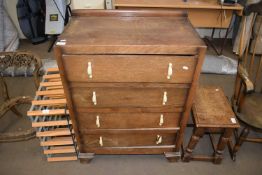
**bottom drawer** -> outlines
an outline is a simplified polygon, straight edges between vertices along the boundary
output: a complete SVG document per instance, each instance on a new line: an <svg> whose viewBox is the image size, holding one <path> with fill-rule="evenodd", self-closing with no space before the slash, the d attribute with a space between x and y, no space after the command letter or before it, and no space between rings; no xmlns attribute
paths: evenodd
<svg viewBox="0 0 262 175"><path fill-rule="evenodd" d="M175 145L166 145L162 146L145 146L127 147L91 147L83 146L82 149L82 153L86 153L105 154L161 154L169 152L173 152L175 148Z"/></svg>
<svg viewBox="0 0 262 175"><path fill-rule="evenodd" d="M145 146L153 146L170 145L174 145L176 137L176 133L169 133L153 134L149 133L151 134L108 134L94 135L88 134L82 135L82 142L84 146L85 147L90 148L97 147L101 148L106 147L124 147Z"/></svg>

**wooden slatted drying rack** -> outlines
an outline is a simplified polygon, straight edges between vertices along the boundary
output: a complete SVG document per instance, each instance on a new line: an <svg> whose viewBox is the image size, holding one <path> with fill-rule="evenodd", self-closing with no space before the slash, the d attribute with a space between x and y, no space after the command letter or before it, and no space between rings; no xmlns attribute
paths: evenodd
<svg viewBox="0 0 262 175"><path fill-rule="evenodd" d="M30 109L27 114L30 118L32 122L32 127L37 129L36 135L40 140L40 144L43 148L43 152L46 156L48 162L77 160L77 148L72 127L71 119L70 121L69 116L69 112L66 108L66 101L62 84L59 73L58 72L58 68L49 68L44 76L39 88L33 101Z"/></svg>

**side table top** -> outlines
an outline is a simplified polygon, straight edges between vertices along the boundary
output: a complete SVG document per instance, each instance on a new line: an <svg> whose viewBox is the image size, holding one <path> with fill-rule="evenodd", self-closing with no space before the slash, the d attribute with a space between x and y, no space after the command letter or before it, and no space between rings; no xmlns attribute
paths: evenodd
<svg viewBox="0 0 262 175"><path fill-rule="evenodd" d="M238 128L239 124L237 120L229 102L222 89L223 88L213 86L209 86L207 87L200 87L197 89L196 96L192 109L193 113L194 121L197 127L205 127L226 128Z"/></svg>

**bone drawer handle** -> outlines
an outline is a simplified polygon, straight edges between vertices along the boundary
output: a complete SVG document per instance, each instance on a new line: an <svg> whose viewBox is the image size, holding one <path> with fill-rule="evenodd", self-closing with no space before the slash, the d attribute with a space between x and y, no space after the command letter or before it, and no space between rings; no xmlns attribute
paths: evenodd
<svg viewBox="0 0 262 175"><path fill-rule="evenodd" d="M157 145L162 143L162 136L158 135L157 136L156 143Z"/></svg>
<svg viewBox="0 0 262 175"><path fill-rule="evenodd" d="M168 70L167 79L171 79L171 77L173 73L173 68L172 63L169 63L168 68Z"/></svg>
<svg viewBox="0 0 262 175"><path fill-rule="evenodd" d="M94 105L97 105L97 102L96 93L97 92L93 91L92 101Z"/></svg>
<svg viewBox="0 0 262 175"><path fill-rule="evenodd" d="M92 63L90 62L88 62L88 66L87 70L88 78L92 79Z"/></svg>
<svg viewBox="0 0 262 175"><path fill-rule="evenodd" d="M162 113L160 116L159 126L162 126L164 123L164 117Z"/></svg>
<svg viewBox="0 0 262 175"><path fill-rule="evenodd" d="M99 116L96 116L96 125L99 129L100 127L100 120Z"/></svg>
<svg viewBox="0 0 262 175"><path fill-rule="evenodd" d="M103 140L102 136L100 136L99 140L99 144L102 148L103 144Z"/></svg>
<svg viewBox="0 0 262 175"><path fill-rule="evenodd" d="M163 105L166 105L167 101L167 92L165 90L163 97Z"/></svg>

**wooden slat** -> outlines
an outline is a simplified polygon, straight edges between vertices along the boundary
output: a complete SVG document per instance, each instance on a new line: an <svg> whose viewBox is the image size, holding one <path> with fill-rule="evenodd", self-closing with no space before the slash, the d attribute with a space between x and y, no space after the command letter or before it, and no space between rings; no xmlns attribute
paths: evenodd
<svg viewBox="0 0 262 175"><path fill-rule="evenodd" d="M42 82L41 81L40 86L46 87L55 86L61 86L62 84L62 82L60 81L56 82Z"/></svg>
<svg viewBox="0 0 262 175"><path fill-rule="evenodd" d="M55 79L50 79L47 81L52 82L57 82L62 80L59 78L53 78Z"/></svg>
<svg viewBox="0 0 262 175"><path fill-rule="evenodd" d="M60 78L60 75L58 74L47 74L49 75L45 75L44 74L43 79L56 79Z"/></svg>
<svg viewBox="0 0 262 175"><path fill-rule="evenodd" d="M68 121L66 120L62 120L58 121L54 121L40 122L34 122L32 123L32 127L41 127L56 126L64 126L68 125ZM72 124L71 120L70 119L69 124Z"/></svg>
<svg viewBox="0 0 262 175"><path fill-rule="evenodd" d="M40 96L47 95L64 95L64 90L62 89L60 90L54 90L42 91L38 91L37 90L36 95Z"/></svg>
<svg viewBox="0 0 262 175"><path fill-rule="evenodd" d="M56 154L71 153L75 153L75 149L74 146L60 146L58 147L52 147L49 149L48 150L44 150L44 154Z"/></svg>
<svg viewBox="0 0 262 175"><path fill-rule="evenodd" d="M65 95L46 95L43 97L48 97L50 99L61 99L65 98Z"/></svg>
<svg viewBox="0 0 262 175"><path fill-rule="evenodd" d="M66 136L71 135L71 133L69 129L67 128L60 128L58 129L57 129L49 131L37 132L36 135L38 137L44 137L59 136Z"/></svg>
<svg viewBox="0 0 262 175"><path fill-rule="evenodd" d="M58 72L60 70L56 67L52 68L47 68L47 71L48 73L53 72Z"/></svg>
<svg viewBox="0 0 262 175"><path fill-rule="evenodd" d="M65 113L65 109L52 109L52 110L50 109L48 113L49 114L47 114L41 110L35 111L28 111L27 114L29 116L44 116L49 115L47 116L60 115L64 115ZM69 114L69 110L66 110L66 114Z"/></svg>
<svg viewBox="0 0 262 175"><path fill-rule="evenodd" d="M73 142L71 136L69 137L61 137L50 139L52 140L44 141L40 142L40 145L43 146L52 146L61 145L59 146L64 145L69 145L73 144Z"/></svg>
<svg viewBox="0 0 262 175"><path fill-rule="evenodd" d="M68 161L77 160L77 156L69 156L67 157L51 157L47 158L47 161L50 162L64 161Z"/></svg>
<svg viewBox="0 0 262 175"><path fill-rule="evenodd" d="M59 74L48 74L49 73L59 72L58 68L49 68L46 75L44 75L43 80L48 82L41 82L39 86L45 87L46 90L42 91L37 91L36 94L38 96L45 96L51 98L58 98L60 99L44 100L38 100L40 101L34 100L32 103L32 105L50 106L65 105L66 101L64 97L64 92L61 80ZM60 128L55 130L40 132L36 133L37 137L56 137L49 140L40 142L40 146L56 146L44 151L44 155L51 154L62 154L75 153L75 149L74 146L64 146L67 145L72 145L73 143L70 130L67 128ZM50 116L65 115L65 109L52 109L48 111L49 112L40 110L36 111L27 111L28 116ZM32 122L32 127L39 127L62 126L67 126L69 121L65 120L52 121L36 122ZM77 156L68 156L64 157L48 157L47 160L49 162L64 161L68 161L77 160ZM66 114L69 114L69 110L66 110ZM72 124L71 119L68 124ZM69 137L60 137L62 136L71 136Z"/></svg>
<svg viewBox="0 0 262 175"><path fill-rule="evenodd" d="M32 105L38 105L45 106L60 105L65 105L66 103L66 99L54 99L50 100L34 100L32 101Z"/></svg>
<svg viewBox="0 0 262 175"><path fill-rule="evenodd" d="M50 87L46 87L46 90L50 90L59 89L63 89L63 86L52 86Z"/></svg>

